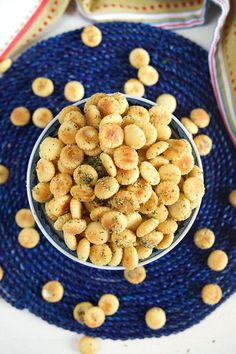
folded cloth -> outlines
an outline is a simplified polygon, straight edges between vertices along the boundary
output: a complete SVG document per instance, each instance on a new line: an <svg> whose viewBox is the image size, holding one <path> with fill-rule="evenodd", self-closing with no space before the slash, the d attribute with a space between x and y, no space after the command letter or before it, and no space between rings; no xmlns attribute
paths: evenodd
<svg viewBox="0 0 236 354"><path fill-rule="evenodd" d="M94 21L109 21L122 20L144 22L148 22L164 28L173 29L196 26L204 23L208 0L97 0L75 0L79 10L86 17ZM209 66L214 93L224 122L230 136L236 147L236 33L236 0L211 0L220 7L221 13L215 30L213 39L209 54ZM0 43L0 60L14 55L28 45L39 35L43 32L61 16L65 10L70 0L35 0L30 2L26 15L17 28L12 28L12 33L5 39L5 43ZM9 34L5 30L5 37Z"/></svg>

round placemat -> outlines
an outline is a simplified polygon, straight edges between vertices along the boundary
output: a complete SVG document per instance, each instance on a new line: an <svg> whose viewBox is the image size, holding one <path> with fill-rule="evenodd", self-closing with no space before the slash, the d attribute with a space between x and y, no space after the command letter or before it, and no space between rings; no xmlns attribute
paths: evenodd
<svg viewBox="0 0 236 354"><path fill-rule="evenodd" d="M5 275L0 284L0 295L18 309L26 308L36 315L55 325L77 332L83 332L90 335L116 339L138 338L167 335L183 330L197 323L217 307L204 305L200 295L203 285L210 282L219 284L223 291L223 301L231 295L236 287L236 263L235 210L228 202L229 192L236 187L236 172L235 153L222 123L212 91L208 69L207 53L195 44L173 33L146 25L129 23L109 23L98 25L103 33L103 41L98 48L89 48L82 44L80 37L81 30L66 33L42 42L26 51L13 65L9 71L0 81L0 161L10 169L10 178L5 185L0 186L0 265L5 269ZM124 280L123 271L103 271L89 268L72 261L61 254L42 236L39 244L35 249L27 250L18 245L17 237L19 230L14 219L17 210L28 206L26 192L26 171L29 157L34 144L41 131L32 124L25 127L16 127L11 124L9 118L12 109L22 105L27 107L32 111L38 107L46 106L56 114L64 106L68 104L63 95L63 87L69 80L80 80L85 87L87 97L98 91L108 92L123 91L124 81L137 75L136 70L130 66L128 59L129 53L134 47L143 47L151 54L151 64L159 70L160 81L154 86L146 88L145 97L153 101L159 93L168 92L177 97L178 107L175 113L176 117L186 116L194 107L202 107L211 113L211 124L203 131L213 139L213 149L209 156L203 158L206 188L206 193L197 220L187 236L176 248L163 258L146 267L147 277L143 284L133 285ZM88 329L74 320L72 315L73 307L80 301L90 301L95 304L103 293L115 293L120 301L120 310L113 316L107 317L105 324L98 329ZM192 240L194 231L202 227L210 227L214 232L217 239L212 249L221 249L227 252L229 259L228 267L223 272L215 272L209 269L206 264L207 258L211 250L202 251L195 247ZM63 285L66 292L61 302L53 304L45 302L41 296L41 287L49 280L59 280ZM166 310L167 318L166 325L160 330L154 331L146 327L144 317L147 310L154 306L159 306ZM53 80L55 87L55 92L47 98L41 98L34 95L31 89L32 80L39 76L46 76Z"/></svg>

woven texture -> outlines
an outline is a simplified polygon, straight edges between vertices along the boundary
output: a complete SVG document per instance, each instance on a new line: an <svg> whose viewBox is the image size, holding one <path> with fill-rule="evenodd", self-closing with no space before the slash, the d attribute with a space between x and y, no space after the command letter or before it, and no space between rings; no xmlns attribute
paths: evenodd
<svg viewBox="0 0 236 354"><path fill-rule="evenodd" d="M0 263L5 270L5 276L0 285L0 295L17 308L25 308L49 322L61 327L86 334L116 339L139 338L166 335L180 331L197 323L217 307L210 307L203 304L200 297L201 289L205 283L216 282L222 287L224 295L222 302L232 294L236 287L236 238L235 209L228 204L228 194L236 185L235 177L236 173L235 153L221 122L212 91L208 72L207 53L196 45L170 32L139 24L113 23L99 25L103 33L103 43L98 47L93 49L86 47L81 43L80 30L70 32L42 42L30 49L18 59L10 70L0 81L0 162L9 167L10 171L9 182L0 188ZM124 82L128 79L136 76L136 70L129 65L128 59L129 51L138 46L146 48L151 55L151 64L157 68L160 74L159 84L146 89L146 97L153 100L162 92L169 92L176 96L178 102L177 117L187 115L192 108L199 106L210 112L212 120L210 126L204 130L213 140L213 149L210 155L203 159L206 184L206 192L200 212L194 226L184 240L171 252L160 260L146 267L147 273L147 280L139 285L132 285L124 280L122 271L101 271L82 266L68 259L61 254L42 236L39 244L35 249L29 250L24 249L16 242L19 230L14 221L14 216L17 210L28 206L25 183L27 165L31 150L41 130L31 125L19 129L10 123L9 114L15 106L26 105L31 111L41 106L48 106L55 114L67 103L63 96L63 87L69 80L79 80L85 85L87 97L97 91L113 92L122 91ZM80 301L90 301L95 304L103 293L114 293L120 298L120 308L117 314L108 318L103 326L97 329L88 329L73 320L72 309ZM201 227L209 227L216 233L216 241L213 249L223 249L229 254L229 265L224 271L219 273L209 270L205 263L210 252L197 249L193 244L192 237L194 231ZM56 279L64 285L65 293L63 300L55 305L47 303L41 299L41 288L46 281ZM164 328L158 331L149 330L145 325L144 318L146 310L154 306L159 306L165 309L167 316L167 322ZM32 80L39 75L51 78L55 85L55 93L46 99L34 96L31 90Z"/></svg>

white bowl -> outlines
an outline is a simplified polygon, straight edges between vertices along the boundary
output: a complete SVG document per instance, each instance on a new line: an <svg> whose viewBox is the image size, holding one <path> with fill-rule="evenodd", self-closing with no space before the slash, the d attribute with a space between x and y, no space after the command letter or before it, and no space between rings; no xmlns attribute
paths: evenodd
<svg viewBox="0 0 236 354"><path fill-rule="evenodd" d="M53 223L46 215L44 205L36 202L32 197L32 189L38 182L36 172L36 164L39 159L39 144L48 136L56 136L59 125L58 116L56 116L41 133L34 146L29 160L27 172L27 192L29 204L37 224L40 230L43 234L54 247L72 260L87 266L107 270L121 270L125 268L122 266L113 267L107 266L97 266L88 261L86 263L79 260L75 252L68 249L63 240L62 232L56 231L53 227ZM173 249L187 234L196 219L200 206L199 204L198 207L192 211L191 216L186 220L180 223L175 235L173 243L166 250L156 250L146 259L140 262L139 266L148 264L162 257ZM192 138L186 129L174 115L172 115L172 121L170 124L172 131L172 136L176 138L184 138L192 145L192 152L195 160L195 164L202 169L202 165L200 157L195 144ZM126 97L130 104L143 106L148 109L156 104L144 98L139 98L127 95ZM84 99L74 104L82 108L88 99Z"/></svg>

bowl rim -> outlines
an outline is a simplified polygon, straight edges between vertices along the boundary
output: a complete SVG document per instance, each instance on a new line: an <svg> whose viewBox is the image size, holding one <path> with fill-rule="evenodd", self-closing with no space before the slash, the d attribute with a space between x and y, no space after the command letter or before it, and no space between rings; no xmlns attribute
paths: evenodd
<svg viewBox="0 0 236 354"><path fill-rule="evenodd" d="M37 149L43 138L52 125L58 120L59 112L52 120L43 130L37 139L31 152L29 160L27 169L26 184L27 194L29 205L37 225L42 233L47 239L56 249L67 257L76 262L82 265L103 270L122 270L126 269L122 266L111 266L107 265L103 266L99 266L87 261L85 262L81 261L76 257L63 249L53 240L47 232L39 219L35 209L30 185L31 171L33 160ZM138 263L138 267L146 265L155 261L161 258L175 248L183 239L191 228L197 216L200 209L201 201L197 208L195 208L190 220L187 226L176 240L166 249L161 252ZM175 122L183 131L186 135L191 144L196 156L198 166L200 167L203 172L203 181L204 179L204 173L202 164L200 156L196 146L190 134L180 121L172 114L172 118ZM155 107L156 103L148 99L125 94L123 95L128 99L139 101ZM90 96L74 103L70 106L75 106L82 105L89 100Z"/></svg>

